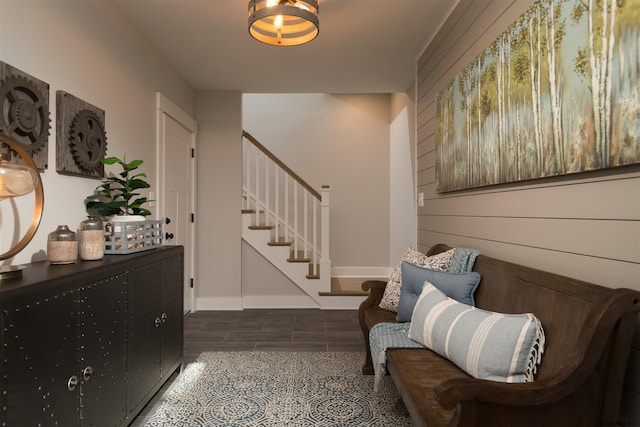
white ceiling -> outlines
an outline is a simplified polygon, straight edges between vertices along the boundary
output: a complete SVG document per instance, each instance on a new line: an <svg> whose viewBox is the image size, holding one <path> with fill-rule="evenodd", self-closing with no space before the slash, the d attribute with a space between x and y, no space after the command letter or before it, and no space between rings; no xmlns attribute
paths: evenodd
<svg viewBox="0 0 640 427"><path fill-rule="evenodd" d="M247 29L247 0L112 0L130 20L197 90L239 90L245 93L389 93L406 91L414 81L416 60L433 37L456 4L458 0L319 0L320 35L308 44L292 47L279 47L262 44L251 37Z"/></svg>

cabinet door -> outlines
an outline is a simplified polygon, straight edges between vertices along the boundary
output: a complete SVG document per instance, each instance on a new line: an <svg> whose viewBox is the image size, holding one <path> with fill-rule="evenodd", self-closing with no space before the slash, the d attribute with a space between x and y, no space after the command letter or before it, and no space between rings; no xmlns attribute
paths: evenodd
<svg viewBox="0 0 640 427"><path fill-rule="evenodd" d="M78 292L71 291L37 301L19 308L9 310L2 313L3 331L3 357L2 361L3 383L3 400L2 425L19 427L28 426L77 426L79 419L79 408L78 391L79 387L77 350L78 340L76 301Z"/></svg>
<svg viewBox="0 0 640 427"><path fill-rule="evenodd" d="M126 387L127 387L126 368L127 296L126 275L120 275L85 286L81 289L78 308L79 316L80 350L80 369L78 374L81 378L80 404L81 412L81 425L102 427L119 426L125 420L127 413Z"/></svg>
<svg viewBox="0 0 640 427"><path fill-rule="evenodd" d="M176 256L167 260L162 264L163 272L161 293L162 319L163 321L161 331L161 375L163 378L181 361L183 353L183 262L182 256Z"/></svg>
<svg viewBox="0 0 640 427"><path fill-rule="evenodd" d="M129 330L127 344L129 384L129 412L135 409L148 396L160 379L161 335L160 285L162 277L162 263L155 263L139 268L133 269L129 274L128 290L129 294Z"/></svg>

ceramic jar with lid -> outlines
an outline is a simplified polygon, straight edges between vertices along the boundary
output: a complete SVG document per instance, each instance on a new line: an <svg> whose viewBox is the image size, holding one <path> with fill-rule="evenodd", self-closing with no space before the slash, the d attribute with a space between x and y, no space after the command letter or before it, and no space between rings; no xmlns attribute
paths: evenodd
<svg viewBox="0 0 640 427"><path fill-rule="evenodd" d="M79 250L80 260L98 260L103 258L104 254L104 243L105 241L103 223L99 216L90 215L87 219L81 222L78 232Z"/></svg>
<svg viewBox="0 0 640 427"><path fill-rule="evenodd" d="M78 243L76 233L70 230L67 225L59 225L56 230L52 232L48 235L47 248L47 255L48 261L52 264L66 264L73 263L77 260L78 254Z"/></svg>

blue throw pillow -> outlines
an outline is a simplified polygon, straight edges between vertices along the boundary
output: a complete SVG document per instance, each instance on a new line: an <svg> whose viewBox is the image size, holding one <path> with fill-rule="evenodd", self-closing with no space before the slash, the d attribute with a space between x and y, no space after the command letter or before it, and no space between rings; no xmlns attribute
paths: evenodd
<svg viewBox="0 0 640 427"><path fill-rule="evenodd" d="M480 274L476 272L462 273L453 273L438 271L420 267L404 261L401 266L402 282L396 320L402 322L407 322L411 320L415 305L426 281L432 284L447 296L454 299L459 302L473 306L475 306L474 295L481 279Z"/></svg>

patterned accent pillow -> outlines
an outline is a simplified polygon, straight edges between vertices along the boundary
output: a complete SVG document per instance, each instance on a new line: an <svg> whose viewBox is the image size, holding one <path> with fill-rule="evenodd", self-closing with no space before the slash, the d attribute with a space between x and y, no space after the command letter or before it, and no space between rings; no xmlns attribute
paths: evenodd
<svg viewBox="0 0 640 427"><path fill-rule="evenodd" d="M514 383L533 381L544 350L545 336L540 322L532 313L520 314L504 314L487 311L460 303L448 297L431 284L427 282L415 307L408 336L451 361L474 378Z"/></svg>
<svg viewBox="0 0 640 427"><path fill-rule="evenodd" d="M407 246L400 261L390 276L380 303L379 308L395 312L397 313L402 282L401 275L401 266L403 261L405 261L418 266L440 271L448 271L455 249L434 255L430 257L410 247Z"/></svg>

